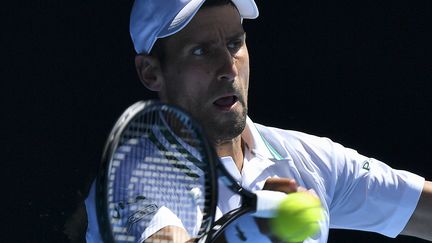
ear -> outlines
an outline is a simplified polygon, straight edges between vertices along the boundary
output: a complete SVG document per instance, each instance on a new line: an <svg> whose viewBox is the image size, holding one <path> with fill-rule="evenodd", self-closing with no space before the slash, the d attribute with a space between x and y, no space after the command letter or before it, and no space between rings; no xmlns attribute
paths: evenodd
<svg viewBox="0 0 432 243"><path fill-rule="evenodd" d="M152 91L160 91L162 84L162 80L160 64L159 60L155 57L144 54L140 54L135 57L135 64L138 75L141 81L145 86L147 88Z"/></svg>

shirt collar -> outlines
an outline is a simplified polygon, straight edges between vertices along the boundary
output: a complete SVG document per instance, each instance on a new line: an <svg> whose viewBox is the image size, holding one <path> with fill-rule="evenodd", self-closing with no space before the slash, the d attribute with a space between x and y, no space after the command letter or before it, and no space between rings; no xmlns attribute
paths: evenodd
<svg viewBox="0 0 432 243"><path fill-rule="evenodd" d="M255 125L249 117L247 117L246 123L246 127L241 135L246 147L245 149L247 149L254 155L263 158L271 159L273 156Z"/></svg>

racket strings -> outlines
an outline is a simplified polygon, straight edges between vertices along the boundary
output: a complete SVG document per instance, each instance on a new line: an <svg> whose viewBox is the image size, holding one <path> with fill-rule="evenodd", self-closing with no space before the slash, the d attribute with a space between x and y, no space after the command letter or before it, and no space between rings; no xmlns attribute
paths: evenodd
<svg viewBox="0 0 432 243"><path fill-rule="evenodd" d="M111 166L108 172L108 206L111 228L116 242L137 242L154 233L157 229L150 226L155 225L162 225L171 224L170 220L178 221L191 237L198 237L203 234L212 222L211 214L208 209L212 199L209 195L211 188L207 170L203 170L203 164L202 159L206 159L200 138L189 119L168 110L155 109L140 114L130 121L121 133L118 143L113 155Z"/></svg>

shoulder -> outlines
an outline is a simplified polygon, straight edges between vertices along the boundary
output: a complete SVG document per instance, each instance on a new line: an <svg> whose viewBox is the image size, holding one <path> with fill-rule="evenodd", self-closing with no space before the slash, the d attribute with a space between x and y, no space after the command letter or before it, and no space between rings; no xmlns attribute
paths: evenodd
<svg viewBox="0 0 432 243"><path fill-rule="evenodd" d="M298 131L283 129L261 125L262 124L255 124L257 129L263 138L282 158L291 160L297 169L309 173L313 172L329 181L332 181L338 171L344 171L345 168L354 161L365 161L366 159L362 156L358 154L356 150L345 147L329 138L310 134Z"/></svg>
<svg viewBox="0 0 432 243"><path fill-rule="evenodd" d="M257 123L254 123L255 126L262 135L269 139L281 139L281 141L300 141L298 142L305 141L309 141L326 139L329 140L328 138L322 137L304 132L287 129L277 128L278 127L269 126Z"/></svg>
<svg viewBox="0 0 432 243"><path fill-rule="evenodd" d="M298 131L278 128L255 123L257 129L263 138L263 139L268 141L271 145L282 151L305 153L322 151L319 153L327 153L329 156L336 151L341 149L345 149L343 146L327 137L319 136Z"/></svg>

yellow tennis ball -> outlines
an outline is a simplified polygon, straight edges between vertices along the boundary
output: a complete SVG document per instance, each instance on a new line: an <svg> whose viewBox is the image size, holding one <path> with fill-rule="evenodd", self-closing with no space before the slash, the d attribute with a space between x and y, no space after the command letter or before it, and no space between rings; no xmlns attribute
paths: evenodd
<svg viewBox="0 0 432 243"><path fill-rule="evenodd" d="M298 192L290 194L282 201L277 210L275 217L270 220L272 233L282 240L288 242L302 242L307 238L316 234L319 229L319 222L323 216L323 209L318 198L306 192Z"/></svg>

